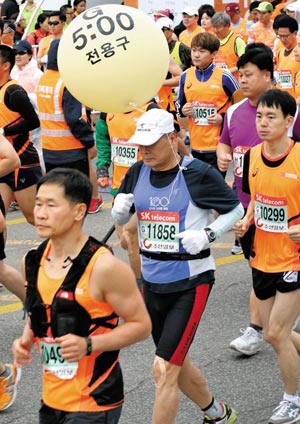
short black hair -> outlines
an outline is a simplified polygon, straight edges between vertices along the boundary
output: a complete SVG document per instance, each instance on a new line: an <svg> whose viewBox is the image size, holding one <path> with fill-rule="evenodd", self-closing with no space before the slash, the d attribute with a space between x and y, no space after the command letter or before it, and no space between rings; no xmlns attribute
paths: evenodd
<svg viewBox="0 0 300 424"><path fill-rule="evenodd" d="M257 108L260 104L271 108L281 109L284 117L291 116L295 116L297 109L296 100L287 92L283 91L279 89L270 89L262 94L259 98L257 104Z"/></svg>
<svg viewBox="0 0 300 424"><path fill-rule="evenodd" d="M277 29L282 28L287 28L289 29L291 33L298 32L298 24L297 20L292 17L287 15L283 15L283 16L277 23Z"/></svg>
<svg viewBox="0 0 300 424"><path fill-rule="evenodd" d="M80 203L84 203L86 206L86 214L87 212L91 201L92 195L92 185L89 179L85 174L78 170L70 168L54 168L41 177L37 184L37 193L42 184L55 184L62 187L64 190L64 195L70 202L75 204Z"/></svg>
<svg viewBox="0 0 300 424"><path fill-rule="evenodd" d="M9 62L10 64L10 70L12 69L15 64L15 56L14 52L12 48L6 45L0 45L0 62L3 64Z"/></svg>
<svg viewBox="0 0 300 424"><path fill-rule="evenodd" d="M269 71L271 75L271 79L273 79L274 67L272 50L269 47L262 43L252 43L246 46L245 53L238 58L237 65L238 69L244 66L248 63L251 63L257 66L260 70L265 71Z"/></svg>
<svg viewBox="0 0 300 424"><path fill-rule="evenodd" d="M61 22L65 22L66 20L66 15L62 12L59 10L55 11L53 11L48 14L49 18L53 17L54 16L59 16L59 18Z"/></svg>

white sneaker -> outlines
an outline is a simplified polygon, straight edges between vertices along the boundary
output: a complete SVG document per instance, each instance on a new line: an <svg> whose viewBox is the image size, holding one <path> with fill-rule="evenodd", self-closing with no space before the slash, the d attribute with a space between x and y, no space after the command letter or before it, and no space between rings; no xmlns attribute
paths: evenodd
<svg viewBox="0 0 300 424"><path fill-rule="evenodd" d="M243 253L243 251L239 241L237 240L236 239L234 245L233 245L231 250L231 254L236 255L244 254Z"/></svg>
<svg viewBox="0 0 300 424"><path fill-rule="evenodd" d="M251 327L247 327L247 329L241 329L242 336L235 339L229 344L230 348L235 350L245 355L251 356L259 352L261 349L263 342L263 335L255 330L255 329Z"/></svg>
<svg viewBox="0 0 300 424"><path fill-rule="evenodd" d="M279 404L273 411L273 413L271 417L268 422L268 424L278 424L291 423L289 424L295 423L295 424L300 422L300 407L293 403L289 401L284 400L279 403Z"/></svg>

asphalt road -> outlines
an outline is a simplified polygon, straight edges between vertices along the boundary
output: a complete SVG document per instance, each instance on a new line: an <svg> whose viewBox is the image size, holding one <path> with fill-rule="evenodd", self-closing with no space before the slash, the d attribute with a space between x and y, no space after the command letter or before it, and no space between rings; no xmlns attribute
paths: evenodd
<svg viewBox="0 0 300 424"><path fill-rule="evenodd" d="M209 387L217 399L225 401L236 408L238 412L238 424L267 423L273 409L281 399L283 391L275 355L271 347L265 344L262 351L254 357L241 356L227 347L230 341L238 335L240 327L246 327L248 323L248 297L251 285L250 271L246 262L241 256L232 256L230 251L234 237L232 232L228 232L221 240L214 244L213 250L217 264L216 281L205 312L190 352L192 360L203 372L207 379ZM154 385L152 379L152 367L154 347L150 337L148 340L123 350L121 354L121 362L124 374L126 397L120 424L150 424L154 394ZM22 377L19 387L17 400L13 406L0 414L0 423L29 424L38 424L37 414L41 393L41 369L39 358L35 355L33 362L22 370ZM8 362L12 360L11 349L12 341L21 334L23 325L22 314L18 300L3 288L0 292L0 344L1 360ZM8 263L20 269L20 260L24 253L39 243L35 229L26 223L20 212L10 212L8 216L8 239L6 251ZM110 195L104 194L105 202L104 208L100 213L88 216L85 225L86 232L101 240L111 225L110 212ZM187 424L202 423L201 412L182 394L176 424ZM116 255L127 261L126 255L119 245L114 233L110 240Z"/></svg>

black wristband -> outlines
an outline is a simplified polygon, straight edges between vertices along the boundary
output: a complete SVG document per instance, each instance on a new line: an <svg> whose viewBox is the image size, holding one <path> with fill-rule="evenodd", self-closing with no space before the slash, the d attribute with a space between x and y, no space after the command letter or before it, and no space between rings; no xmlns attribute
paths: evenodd
<svg viewBox="0 0 300 424"><path fill-rule="evenodd" d="M98 168L97 167L96 172L97 178L109 178L109 172L107 167L103 166L102 166Z"/></svg>
<svg viewBox="0 0 300 424"><path fill-rule="evenodd" d="M86 356L87 356L91 355L92 351L92 339L90 337L86 337L85 339L87 346L86 352Z"/></svg>

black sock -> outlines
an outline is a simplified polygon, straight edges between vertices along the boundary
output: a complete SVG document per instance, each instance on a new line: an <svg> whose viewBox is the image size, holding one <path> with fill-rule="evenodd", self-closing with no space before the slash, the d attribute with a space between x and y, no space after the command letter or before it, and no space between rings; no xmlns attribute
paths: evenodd
<svg viewBox="0 0 300 424"><path fill-rule="evenodd" d="M250 322L249 327L250 327L256 330L257 332L262 333L263 329L263 327L257 325Z"/></svg>

